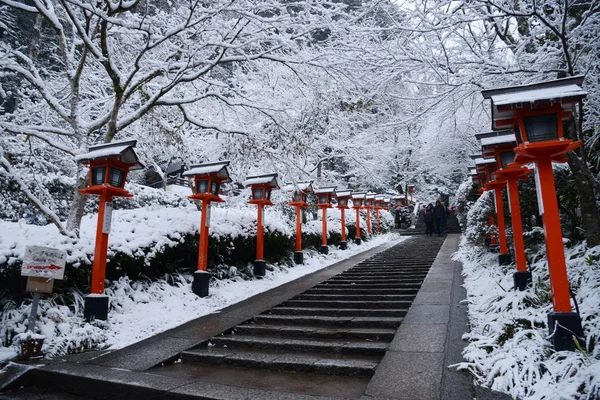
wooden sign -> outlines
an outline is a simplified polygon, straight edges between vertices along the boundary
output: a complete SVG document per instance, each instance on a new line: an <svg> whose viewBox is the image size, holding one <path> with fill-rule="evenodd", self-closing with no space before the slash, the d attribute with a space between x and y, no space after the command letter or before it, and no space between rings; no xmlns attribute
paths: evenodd
<svg viewBox="0 0 600 400"><path fill-rule="evenodd" d="M27 292L42 293L52 293L53 289L53 285L54 279L50 278L29 276L27 281L26 290Z"/></svg>
<svg viewBox="0 0 600 400"><path fill-rule="evenodd" d="M26 246L21 272L22 276L38 277L48 279L58 279L62 280L64 276L65 265L66 261L66 252L62 250L54 248L41 246Z"/></svg>

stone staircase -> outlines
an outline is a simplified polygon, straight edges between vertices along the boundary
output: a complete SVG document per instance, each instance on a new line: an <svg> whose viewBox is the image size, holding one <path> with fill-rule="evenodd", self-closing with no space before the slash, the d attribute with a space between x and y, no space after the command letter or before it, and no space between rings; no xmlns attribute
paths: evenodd
<svg viewBox="0 0 600 400"><path fill-rule="evenodd" d="M373 374L408 310L444 239L436 239L428 241L411 240L411 252L403 245L395 246L320 284L228 330L206 342L182 353L180 369L187 365L207 368L235 367L241 375L243 369L261 369L285 373L325 375L370 378Z"/></svg>

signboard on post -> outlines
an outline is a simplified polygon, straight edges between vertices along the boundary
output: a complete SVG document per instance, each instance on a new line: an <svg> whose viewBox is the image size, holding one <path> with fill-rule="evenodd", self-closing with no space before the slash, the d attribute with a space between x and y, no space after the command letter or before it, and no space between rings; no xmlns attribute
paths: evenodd
<svg viewBox="0 0 600 400"><path fill-rule="evenodd" d="M105 210L102 228L102 233L105 234L110 234L112 220L113 204L112 202L106 202L105 205Z"/></svg>
<svg viewBox="0 0 600 400"><path fill-rule="evenodd" d="M21 276L28 276L32 277L57 279L62 280L64 276L65 265L66 261L66 252L62 250L54 248L39 246L26 246L21 272Z"/></svg>

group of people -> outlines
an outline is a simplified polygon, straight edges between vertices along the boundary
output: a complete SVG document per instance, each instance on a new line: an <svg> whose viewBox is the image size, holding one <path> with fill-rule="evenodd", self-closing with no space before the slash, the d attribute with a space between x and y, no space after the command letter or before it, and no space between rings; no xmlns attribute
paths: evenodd
<svg viewBox="0 0 600 400"><path fill-rule="evenodd" d="M439 236L445 235L446 231L446 224L448 211L447 211L445 206L441 204L441 200L437 200L435 206L431 202L426 206L424 210L424 219L426 227L426 235L431 236L435 233Z"/></svg>

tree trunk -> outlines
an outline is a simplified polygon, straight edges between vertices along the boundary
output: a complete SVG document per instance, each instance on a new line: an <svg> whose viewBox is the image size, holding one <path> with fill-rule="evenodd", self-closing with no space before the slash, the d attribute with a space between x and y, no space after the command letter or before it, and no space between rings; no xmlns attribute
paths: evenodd
<svg viewBox="0 0 600 400"><path fill-rule="evenodd" d="M567 156L569 166L574 176L574 179L578 194L581 210L582 228L589 247L600 245L600 214L596 205L596 199L594 191L594 179L588 167L574 152L569 152Z"/></svg>
<svg viewBox="0 0 600 400"><path fill-rule="evenodd" d="M78 175L77 184L74 191L74 194L69 213L66 226L66 230L71 234L77 237L80 237L80 231L81 221L83 217L87 196L77 191L86 187L88 182L88 176L81 176L81 165L78 168Z"/></svg>

